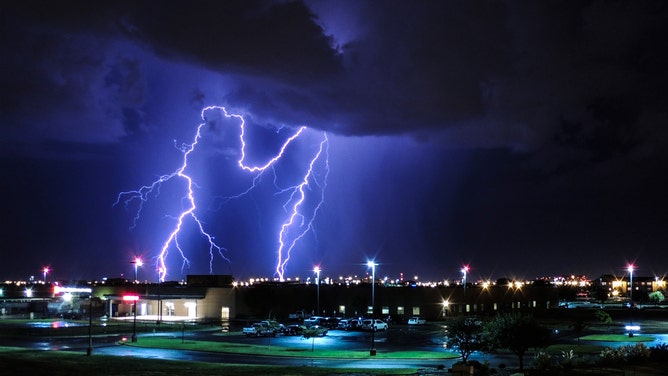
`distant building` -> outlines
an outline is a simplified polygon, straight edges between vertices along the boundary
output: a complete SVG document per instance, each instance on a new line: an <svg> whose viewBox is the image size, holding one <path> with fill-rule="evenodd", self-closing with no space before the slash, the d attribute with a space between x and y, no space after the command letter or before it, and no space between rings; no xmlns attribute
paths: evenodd
<svg viewBox="0 0 668 376"><path fill-rule="evenodd" d="M344 317L373 316L401 321L415 315L428 320L436 320L455 315L492 315L498 312L518 311L541 312L559 307L564 289L575 290L574 297L587 295L590 288L604 290L609 296L622 298L630 295L630 278L605 275L589 282L582 278L567 278L558 283L544 278L530 283L501 279L495 283L487 282L450 285L446 283L427 284L411 283L395 283L378 280L374 288L374 306L371 305L371 280L364 279L350 283L328 281L318 287L315 283L297 281L283 282L256 280L249 283L237 283L231 275L189 275L185 282L135 283L125 280L111 280L70 287L40 283L28 284L15 283L0 285L0 315L52 316L67 313L80 313L92 307L94 313L114 318L133 317L136 311L138 320L191 320L217 322L226 320L268 318L287 319L290 313L302 311L315 315ZM665 289L665 281L654 278L633 277L634 300L643 299L643 294ZM320 312L315 312L315 306L320 306Z"/></svg>

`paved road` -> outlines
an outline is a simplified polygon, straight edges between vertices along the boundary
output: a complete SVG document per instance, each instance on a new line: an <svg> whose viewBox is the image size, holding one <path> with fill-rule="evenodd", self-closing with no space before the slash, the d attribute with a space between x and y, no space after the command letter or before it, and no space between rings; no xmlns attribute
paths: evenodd
<svg viewBox="0 0 668 376"><path fill-rule="evenodd" d="M369 359L333 359L311 358L307 356L291 357L250 356L244 355L201 352L197 351L167 350L135 347L129 346L110 346L106 347L95 348L94 354L101 354L119 356L128 356L159 359L186 360L235 364L246 364L292 366L322 367L327 368L434 368L440 366L448 367L457 360L443 360L381 359L369 357Z"/></svg>

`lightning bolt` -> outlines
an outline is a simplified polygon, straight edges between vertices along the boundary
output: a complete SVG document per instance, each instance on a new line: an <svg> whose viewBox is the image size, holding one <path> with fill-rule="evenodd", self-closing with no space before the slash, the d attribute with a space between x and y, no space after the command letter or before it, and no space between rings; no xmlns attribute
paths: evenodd
<svg viewBox="0 0 668 376"><path fill-rule="evenodd" d="M180 254L183 262L182 268L188 265L189 261L179 243L178 235L181 230L185 220L189 218L193 220L198 227L200 232L209 242L210 262L210 271L212 271L214 255L216 251L221 257L229 262L223 253L224 248L218 245L214 241L214 237L205 230L202 223L197 216L195 212L197 208L193 188L195 184L192 178L185 173L188 163L188 158L195 149L201 136L201 130L205 123L201 123L197 128L194 138L191 144L183 144L178 148L183 154L183 158L181 166L170 174L163 175L149 185L144 186L137 190L120 192L114 205L116 205L122 200L126 207L134 200L139 200L139 208L133 222L133 228L135 227L140 216L144 204L148 199L151 193L159 194L159 190L162 184L167 182L175 178L183 179L186 183L186 193L182 201L186 203L181 213L176 218L175 226L163 244L157 259L157 268L159 275L159 280L164 281L168 271L166 265L166 259L169 249L173 244ZM204 119L204 114L206 109L201 112L202 119Z"/></svg>
<svg viewBox="0 0 668 376"><path fill-rule="evenodd" d="M284 209L290 207L288 219L282 224L278 241L279 245L277 253L278 263L277 261L276 272L282 282L284 278L285 268L290 258L291 253L297 242L303 238L308 232L313 230L313 223L325 199L324 194L329 173L329 162L328 153L329 147L327 134L325 133L316 154L310 161L308 170L300 184L293 187L292 186L288 201L284 204ZM313 210L308 220L301 210L306 200L306 194L305 189L310 187L309 181L311 181L320 188L320 198ZM325 157L325 172L321 183L319 182L314 171L314 166L324 153ZM290 235L291 230L297 233L293 236Z"/></svg>
<svg viewBox="0 0 668 376"><path fill-rule="evenodd" d="M182 269L190 263L181 246L178 237L185 221L191 219L198 227L200 233L209 243L209 259L210 273L213 273L213 263L216 252L229 263L230 261L223 253L226 249L215 243L214 237L205 230L203 224L196 214L197 207L194 192L195 182L186 172L189 157L196 149L203 127L207 122L205 112L213 110L220 111L224 117L238 119L240 126L239 140L241 144L240 157L237 164L240 169L254 174L251 186L241 193L227 199L238 198L250 192L259 182L263 173L270 167L273 171L274 166L283 156L289 145L303 133L306 127L302 126L284 142L277 153L264 164L252 166L246 163L246 127L244 118L240 115L228 113L225 107L217 106L209 106L202 109L200 115L204 122L198 125L193 141L189 144L185 143L177 147L183 154L182 164L176 170L169 174L162 175L150 184L135 190L120 192L113 206L123 203L126 208L134 201L139 201L138 208L134 217L131 229L135 228L146 203L152 195L159 195L162 184L177 178L186 181L186 192L182 199L185 204L180 214L175 217L175 225L164 242L157 258L157 267L160 281L164 281L167 274L166 260L171 247L177 248L182 260ZM329 172L328 155L328 139L325 132L315 155L310 161L307 171L299 184L279 191L280 193L290 192L289 197L284 206L289 218L282 224L279 234L276 273L282 281L293 248L309 231L313 230L313 223L321 206L324 202L324 193ZM320 189L320 198L309 215L303 214L302 210L306 200L306 190L311 188L311 182ZM314 172L314 166L321 158L325 158L325 172L321 182Z"/></svg>

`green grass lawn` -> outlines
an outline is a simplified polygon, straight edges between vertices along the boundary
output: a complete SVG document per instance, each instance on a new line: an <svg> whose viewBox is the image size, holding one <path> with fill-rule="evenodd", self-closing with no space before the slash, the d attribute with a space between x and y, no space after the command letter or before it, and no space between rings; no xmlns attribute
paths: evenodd
<svg viewBox="0 0 668 376"><path fill-rule="evenodd" d="M594 334L580 337L580 340L585 341L597 341L620 342L647 342L654 341L654 337L645 335L637 335L630 337L625 334Z"/></svg>
<svg viewBox="0 0 668 376"><path fill-rule="evenodd" d="M287 367L283 366L267 366L181 361L97 355L87 356L81 353L62 351L46 351L0 347L0 375L9 375L27 371L32 376L66 376L82 374L91 374L97 376L114 376L118 375L131 376L217 376L224 375L228 376L265 375L270 376L287 375L312 375L316 376L333 375L407 375L416 373L418 369L338 369L304 366Z"/></svg>
<svg viewBox="0 0 668 376"><path fill-rule="evenodd" d="M311 341L304 341L304 346L296 347L244 344L225 342L185 340L178 338L143 337L138 342L125 344L129 346L204 351L279 356L290 356L313 357L358 359L370 357L369 351L332 349L320 348L316 345L312 346ZM376 358L383 358L406 359L410 358L429 359L451 359L458 358L459 354L447 351L388 351L378 350Z"/></svg>

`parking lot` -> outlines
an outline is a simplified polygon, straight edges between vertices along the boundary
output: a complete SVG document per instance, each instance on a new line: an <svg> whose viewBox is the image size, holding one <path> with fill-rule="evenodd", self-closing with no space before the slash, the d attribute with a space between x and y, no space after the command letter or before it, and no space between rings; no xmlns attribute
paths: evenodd
<svg viewBox="0 0 668 376"><path fill-rule="evenodd" d="M329 329L326 335L321 337L304 338L300 335L288 335L278 334L273 337L247 337L242 334L239 329L233 326L229 333L221 333L217 336L227 341L243 342L258 344L270 344L293 347L307 346L326 346L332 349L366 350L371 348L372 332L367 330L351 330ZM391 324L387 330L373 332L373 340L376 348L380 350L384 348L388 350L399 350L403 349L436 351L443 349L445 338L445 327L443 323L428 323L423 325Z"/></svg>

